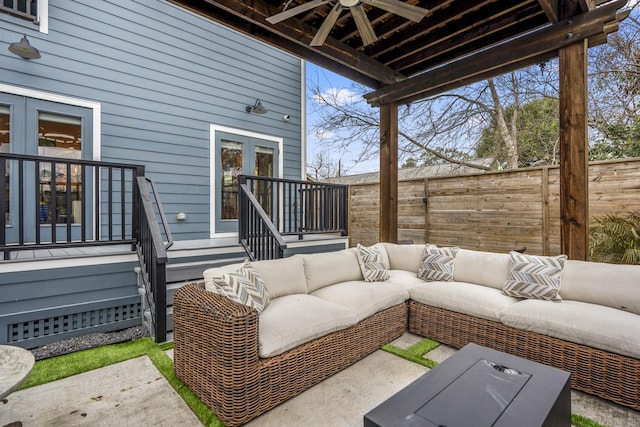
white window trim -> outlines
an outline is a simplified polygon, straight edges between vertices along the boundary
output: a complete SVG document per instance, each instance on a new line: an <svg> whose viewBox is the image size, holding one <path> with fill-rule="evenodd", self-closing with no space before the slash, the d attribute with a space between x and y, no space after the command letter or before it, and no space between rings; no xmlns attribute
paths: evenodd
<svg viewBox="0 0 640 427"><path fill-rule="evenodd" d="M99 161L101 157L101 104L97 102L36 90L20 87L0 83L0 92L37 99L65 104L92 109L93 124L93 133L92 137L93 145L93 156L92 160Z"/></svg>
<svg viewBox="0 0 640 427"><path fill-rule="evenodd" d="M48 34L49 30L49 0L38 0L37 6L38 10L37 17L37 22L39 25L39 30L41 33Z"/></svg>
<svg viewBox="0 0 640 427"><path fill-rule="evenodd" d="M274 142L278 144L278 178L283 177L284 169L284 160L283 149L284 139L280 137L220 125L210 124L210 218L210 238L231 237L237 236L237 232L217 233L215 229L216 219L216 177L216 148L217 132L222 132L250 138L254 138Z"/></svg>

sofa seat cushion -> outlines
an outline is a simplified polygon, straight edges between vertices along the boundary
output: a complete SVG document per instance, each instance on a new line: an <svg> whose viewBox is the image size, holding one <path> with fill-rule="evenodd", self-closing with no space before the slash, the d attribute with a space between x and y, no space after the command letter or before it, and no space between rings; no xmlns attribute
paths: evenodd
<svg viewBox="0 0 640 427"><path fill-rule="evenodd" d="M271 298L277 298L282 296L294 294L307 293L306 281L302 256L295 255L290 257L270 260L256 261L251 262L251 266L256 270L263 280L266 288Z"/></svg>
<svg viewBox="0 0 640 427"><path fill-rule="evenodd" d="M416 273L408 271L402 270L389 270L390 278L385 283L391 283L399 285L408 290L416 286L422 285L426 283L422 278L417 277Z"/></svg>
<svg viewBox="0 0 640 427"><path fill-rule="evenodd" d="M640 358L640 316L635 314L600 305L566 300L561 303L551 304L542 300L524 300L504 309L500 315L502 323L516 328L535 332L572 342L631 357Z"/></svg>
<svg viewBox="0 0 640 427"><path fill-rule="evenodd" d="M295 347L332 332L344 329L357 323L356 315L346 307L306 294L293 294L274 299L269 304L259 316L259 356L263 358L273 357Z"/></svg>
<svg viewBox="0 0 640 427"><path fill-rule="evenodd" d="M374 314L383 310L402 303L409 299L409 292L402 286L386 282L378 282L348 281L325 287L315 291L312 295L322 299L345 307L355 314L358 322Z"/></svg>
<svg viewBox="0 0 640 427"><path fill-rule="evenodd" d="M519 299L502 294L501 290L464 282L428 282L423 285L414 287L409 290L412 299L417 302L493 321L500 321L500 312L506 308L518 302Z"/></svg>

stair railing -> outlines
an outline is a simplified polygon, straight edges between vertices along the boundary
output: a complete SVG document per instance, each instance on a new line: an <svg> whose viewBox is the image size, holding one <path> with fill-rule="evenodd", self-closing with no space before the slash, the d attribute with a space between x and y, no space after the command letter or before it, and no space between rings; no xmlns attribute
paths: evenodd
<svg viewBox="0 0 640 427"><path fill-rule="evenodd" d="M166 342L167 326L166 299L166 278L167 250L174 243L167 223L165 214L154 182L146 176L138 176L137 181L137 193L139 200L140 211L138 215L139 219L139 232L137 242L137 252L140 264L141 276L145 290L145 297L151 320L150 331L155 342ZM163 241L162 235L158 222L162 224L167 243Z"/></svg>
<svg viewBox="0 0 640 427"><path fill-rule="evenodd" d="M241 176L239 179L239 206L238 213L239 241L242 245L252 261L258 260L282 258L285 250L287 246L283 238L255 196L246 184L246 177Z"/></svg>

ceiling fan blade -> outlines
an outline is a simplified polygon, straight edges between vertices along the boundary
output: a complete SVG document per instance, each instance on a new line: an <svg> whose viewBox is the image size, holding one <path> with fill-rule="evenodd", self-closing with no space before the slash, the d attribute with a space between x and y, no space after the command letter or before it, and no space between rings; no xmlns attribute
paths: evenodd
<svg viewBox="0 0 640 427"><path fill-rule="evenodd" d="M420 22L424 16L428 13L428 10L423 8L405 3L399 0L361 0L361 2L384 10L398 15L415 22Z"/></svg>
<svg viewBox="0 0 640 427"><path fill-rule="evenodd" d="M331 0L313 0L308 2L284 11L267 18L266 17L266 21L272 24L275 24L294 16L322 5L327 3Z"/></svg>
<svg viewBox="0 0 640 427"><path fill-rule="evenodd" d="M357 28L364 45L368 45L376 41L377 37L372 26L361 5L362 4L357 4L357 5L350 7L351 12L355 22Z"/></svg>
<svg viewBox="0 0 640 427"><path fill-rule="evenodd" d="M313 39L310 44L310 46L319 46L323 45L331 30L334 25L339 17L342 11L342 5L338 1L328 14L325 19L323 23L315 35Z"/></svg>

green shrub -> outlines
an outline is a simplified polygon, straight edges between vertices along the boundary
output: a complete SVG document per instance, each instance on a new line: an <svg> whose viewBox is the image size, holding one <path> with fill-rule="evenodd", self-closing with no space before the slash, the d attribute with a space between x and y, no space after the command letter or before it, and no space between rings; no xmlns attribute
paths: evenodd
<svg viewBox="0 0 640 427"><path fill-rule="evenodd" d="M589 246L591 258L594 261L629 264L640 264L640 212L630 212L626 215L620 215L608 214L602 217L594 218L595 224L590 227L590 241Z"/></svg>

